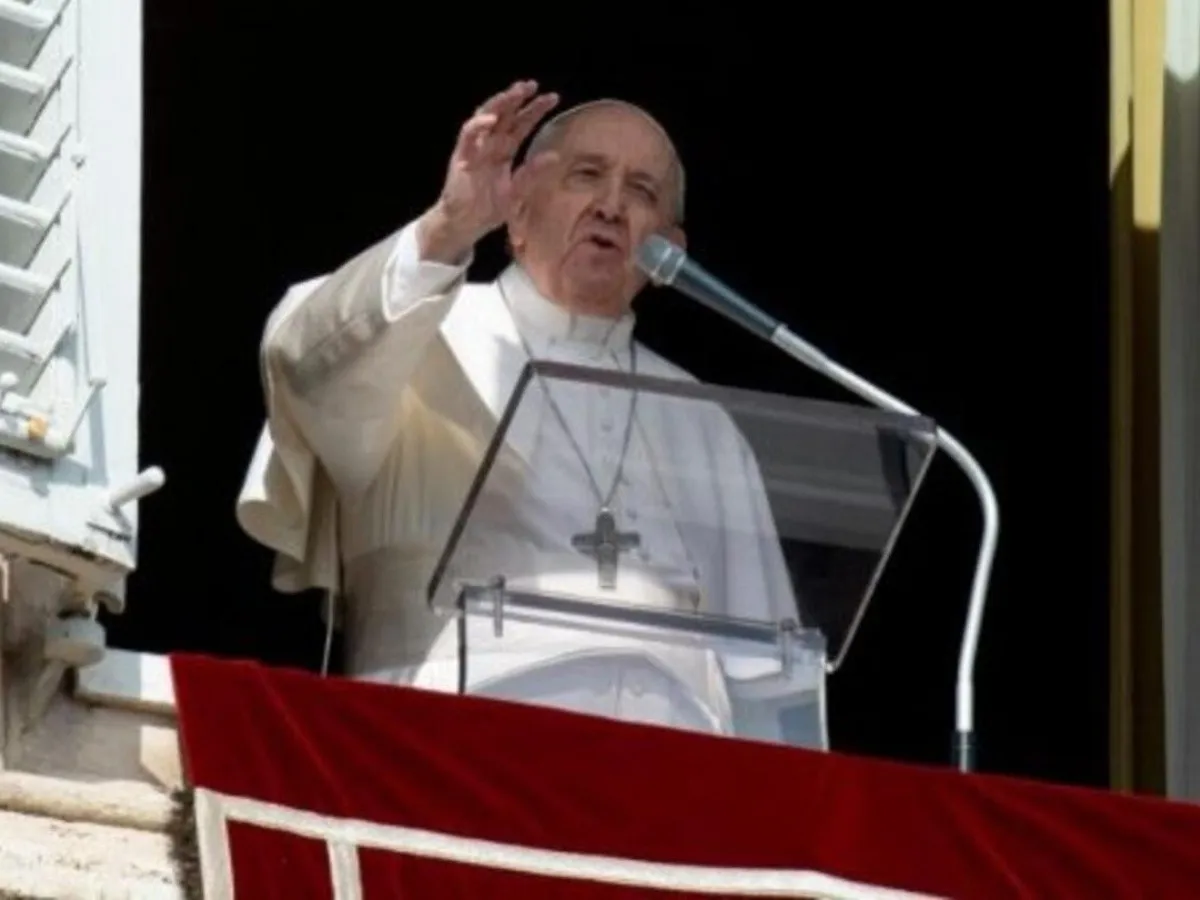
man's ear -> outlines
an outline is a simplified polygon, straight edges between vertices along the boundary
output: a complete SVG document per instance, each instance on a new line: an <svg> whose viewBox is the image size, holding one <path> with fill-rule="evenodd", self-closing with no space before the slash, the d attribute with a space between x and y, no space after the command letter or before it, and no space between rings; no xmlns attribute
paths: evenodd
<svg viewBox="0 0 1200 900"><path fill-rule="evenodd" d="M513 199L509 209L506 224L508 243L514 253L519 251L524 242L525 229L528 207L526 199L521 195Z"/></svg>

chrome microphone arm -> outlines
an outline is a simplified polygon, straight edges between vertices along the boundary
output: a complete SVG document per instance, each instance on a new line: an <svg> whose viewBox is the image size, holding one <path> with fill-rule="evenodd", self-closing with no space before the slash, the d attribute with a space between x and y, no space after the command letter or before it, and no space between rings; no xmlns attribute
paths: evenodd
<svg viewBox="0 0 1200 900"><path fill-rule="evenodd" d="M736 323L742 328L766 340L795 359L881 409L908 415L920 415L916 410L836 362L755 305L742 298L688 258L683 249L659 235L651 235L639 248L635 262L654 284L670 286ZM974 674L980 634L1000 528L999 506L990 480L974 456L951 434L938 426L933 440L962 469L978 495L983 515L982 534L971 588L966 622L961 643L956 682L955 729L952 754L954 763L964 772L975 768L974 703Z"/></svg>
<svg viewBox="0 0 1200 900"><path fill-rule="evenodd" d="M978 495L983 517L983 527L969 599L967 616L960 647L956 684L955 731L952 754L955 765L963 772L973 771L976 763L974 724L974 672L991 574L999 537L1000 521L999 507L990 479L976 459L952 434L938 426L935 433L936 443L963 471ZM770 342L795 359L879 408L907 415L920 415L916 410L834 361L780 323L770 335Z"/></svg>

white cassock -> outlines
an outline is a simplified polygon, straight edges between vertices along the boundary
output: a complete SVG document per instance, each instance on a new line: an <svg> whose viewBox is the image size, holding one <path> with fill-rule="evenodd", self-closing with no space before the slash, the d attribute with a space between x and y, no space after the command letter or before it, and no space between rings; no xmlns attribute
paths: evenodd
<svg viewBox="0 0 1200 900"><path fill-rule="evenodd" d="M425 589L529 353L542 359L629 371L633 352L638 373L693 381L690 375L632 340L633 315L615 322L572 315L545 299L516 264L490 284L466 284L465 269L419 259L413 222L333 273L291 288L268 320L261 353L268 417L238 503L238 520L247 534L277 553L273 584L285 593L315 587L338 591L339 560L344 567L347 675L453 692L459 685L459 637L454 623L429 609ZM603 491L618 482L612 505L619 527L640 534L640 554L622 554L617 581L646 602L773 622L797 616L792 588L754 456L731 420L713 407L641 393L626 447L630 393L549 382L534 386L510 427L499 468L516 477L496 478L483 494L460 556L496 575L529 576L536 584L560 576L576 588L596 579L596 563L570 548L570 535L591 530L600 504L583 465ZM719 733L733 732L732 696L741 682L760 683L773 675L764 661L527 623L510 623L498 639L488 621L469 617L468 691L602 715ZM563 436L562 423L575 435L576 447Z"/></svg>

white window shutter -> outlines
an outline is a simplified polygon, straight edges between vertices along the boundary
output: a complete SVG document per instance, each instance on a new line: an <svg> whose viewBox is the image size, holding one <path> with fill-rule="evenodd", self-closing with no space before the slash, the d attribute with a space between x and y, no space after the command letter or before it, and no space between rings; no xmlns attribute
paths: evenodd
<svg viewBox="0 0 1200 900"><path fill-rule="evenodd" d="M136 563L136 499L161 484L161 471L138 474L138 380L142 78L141 0L0 0L0 553L58 570L119 608L123 579Z"/></svg>

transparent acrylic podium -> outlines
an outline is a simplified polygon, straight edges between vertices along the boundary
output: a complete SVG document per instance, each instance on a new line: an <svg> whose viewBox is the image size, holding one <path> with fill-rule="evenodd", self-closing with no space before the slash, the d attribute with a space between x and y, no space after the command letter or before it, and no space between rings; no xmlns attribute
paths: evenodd
<svg viewBox="0 0 1200 900"><path fill-rule="evenodd" d="M933 421L852 405L775 395L538 360L523 369L426 589L432 609L458 621L459 691L680 728L827 749L825 679L841 665L936 449Z"/></svg>

